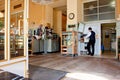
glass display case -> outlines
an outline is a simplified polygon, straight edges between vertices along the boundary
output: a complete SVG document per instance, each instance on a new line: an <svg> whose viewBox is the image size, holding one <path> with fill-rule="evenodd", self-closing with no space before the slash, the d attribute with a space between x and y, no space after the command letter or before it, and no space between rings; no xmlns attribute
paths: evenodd
<svg viewBox="0 0 120 80"><path fill-rule="evenodd" d="M16 43L15 44L16 49L23 49L24 47L23 41L24 42L23 36L16 35L15 40Z"/></svg>
<svg viewBox="0 0 120 80"><path fill-rule="evenodd" d="M23 56L24 54L24 40L23 36L13 34L12 36L11 34L10 41L10 46L11 54L11 58L18 57L19 56Z"/></svg>
<svg viewBox="0 0 120 80"><path fill-rule="evenodd" d="M15 37L16 36L12 35L10 37L10 50L11 54L15 53Z"/></svg>
<svg viewBox="0 0 120 80"><path fill-rule="evenodd" d="M0 33L0 50L4 50L4 33Z"/></svg>
<svg viewBox="0 0 120 80"><path fill-rule="evenodd" d="M11 58L22 56L24 56L24 36L23 33L24 35L23 30L24 32L23 26L24 22L23 24L23 12L19 12L11 14L10 21L10 50Z"/></svg>
<svg viewBox="0 0 120 80"><path fill-rule="evenodd" d="M4 33L0 33L0 60L3 60L4 58Z"/></svg>
<svg viewBox="0 0 120 80"><path fill-rule="evenodd" d="M62 35L61 44L62 42L61 47L61 53L64 54L72 54L74 56L76 53L77 55L77 51L78 43L77 45L78 41L78 34L77 36L78 32L74 31L69 31L67 32L63 32Z"/></svg>

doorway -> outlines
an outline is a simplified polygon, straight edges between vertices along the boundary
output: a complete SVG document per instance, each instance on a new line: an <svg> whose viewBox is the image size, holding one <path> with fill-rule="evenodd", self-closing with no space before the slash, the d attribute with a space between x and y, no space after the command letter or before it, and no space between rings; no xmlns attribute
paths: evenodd
<svg viewBox="0 0 120 80"><path fill-rule="evenodd" d="M116 23L105 23L101 24L101 43L102 57L112 58L115 58L116 54L116 32L115 27L116 29Z"/></svg>

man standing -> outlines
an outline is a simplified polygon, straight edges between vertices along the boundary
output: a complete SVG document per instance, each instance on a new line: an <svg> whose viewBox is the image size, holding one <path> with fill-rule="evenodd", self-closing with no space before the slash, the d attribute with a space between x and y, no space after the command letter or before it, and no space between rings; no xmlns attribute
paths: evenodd
<svg viewBox="0 0 120 80"><path fill-rule="evenodd" d="M88 55L89 55L93 56L94 54L94 52L95 48L94 50L95 42L95 32L91 30L93 29L90 27L88 28L89 32L85 38L89 38L89 42L87 44ZM91 52L91 50L92 50L92 51Z"/></svg>

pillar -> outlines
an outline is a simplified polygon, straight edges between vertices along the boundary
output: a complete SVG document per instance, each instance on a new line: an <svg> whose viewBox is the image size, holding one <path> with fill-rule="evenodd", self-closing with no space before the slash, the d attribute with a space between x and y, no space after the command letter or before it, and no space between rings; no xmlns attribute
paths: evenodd
<svg viewBox="0 0 120 80"><path fill-rule="evenodd" d="M66 27L67 31L71 31L72 30L77 31L78 23L79 22L83 21L82 18L83 20L82 15L83 12L82 7L82 0L73 0L75 1L71 0L67 0L67 29Z"/></svg>

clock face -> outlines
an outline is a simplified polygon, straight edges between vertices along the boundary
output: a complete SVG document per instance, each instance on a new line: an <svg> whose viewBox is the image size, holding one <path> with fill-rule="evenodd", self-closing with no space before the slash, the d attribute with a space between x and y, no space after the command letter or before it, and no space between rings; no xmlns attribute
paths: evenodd
<svg viewBox="0 0 120 80"><path fill-rule="evenodd" d="M74 13L69 13L69 19L72 19L70 20L74 19L75 15Z"/></svg>

